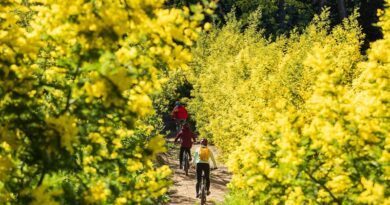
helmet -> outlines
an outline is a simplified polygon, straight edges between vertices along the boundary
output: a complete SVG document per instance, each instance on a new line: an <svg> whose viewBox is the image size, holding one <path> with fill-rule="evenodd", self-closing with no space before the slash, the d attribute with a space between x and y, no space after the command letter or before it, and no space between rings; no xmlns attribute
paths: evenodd
<svg viewBox="0 0 390 205"><path fill-rule="evenodd" d="M206 138L203 138L200 142L201 145L207 146L208 142Z"/></svg>
<svg viewBox="0 0 390 205"><path fill-rule="evenodd" d="M182 129L189 129L189 125L186 121L186 123L182 124Z"/></svg>

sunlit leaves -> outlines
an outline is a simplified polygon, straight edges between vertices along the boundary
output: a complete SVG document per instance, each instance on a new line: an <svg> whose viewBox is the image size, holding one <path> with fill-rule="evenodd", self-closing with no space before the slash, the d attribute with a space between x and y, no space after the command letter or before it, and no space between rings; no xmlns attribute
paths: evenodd
<svg viewBox="0 0 390 205"><path fill-rule="evenodd" d="M133 203L154 204L168 190L170 170L166 167L156 167L154 161L157 154L164 151L162 138L157 133L154 125L146 125L145 119L153 113L150 94L157 92L161 86L159 76L160 70L170 70L185 66L191 59L189 48L194 43L202 29L201 22L204 18L204 11L212 8L206 3L196 5L192 8L166 9L162 0L141 1L137 0L114 1L110 2L101 0L94 1L78 0L74 1L32 0L25 1L8 0L0 2L0 113L1 117L0 122L0 203L41 204L129 204Z"/></svg>
<svg viewBox="0 0 390 205"><path fill-rule="evenodd" d="M389 71L388 38L386 33L385 38L374 43L368 53L368 61L364 60L360 53L362 35L355 16L345 20L341 25L331 28L325 11L322 15L316 17L303 33L292 33L288 37L281 37L271 43L254 32L250 26L242 32L239 21L230 20L224 28L212 30L210 34L203 37L194 51L196 59L191 68L190 78L194 86L194 99L190 105L190 109L195 115L201 135L209 137L219 146L233 175L230 186L233 191L255 204L356 204L360 203L373 204L389 204L389 135ZM385 32L388 20L386 12L380 24Z"/></svg>

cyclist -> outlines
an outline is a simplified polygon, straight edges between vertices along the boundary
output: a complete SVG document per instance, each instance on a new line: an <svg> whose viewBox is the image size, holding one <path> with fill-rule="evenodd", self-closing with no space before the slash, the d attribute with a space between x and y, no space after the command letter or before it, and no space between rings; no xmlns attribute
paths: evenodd
<svg viewBox="0 0 390 205"><path fill-rule="evenodd" d="M178 101L176 101L175 104L175 106L171 113L172 118L174 119L177 126L177 131L180 127L180 126L186 122L188 117L188 113L185 107Z"/></svg>
<svg viewBox="0 0 390 205"><path fill-rule="evenodd" d="M185 123L182 127L181 131L177 134L175 139L174 141L176 144L178 140L181 139L181 145L179 155L180 169L182 169L183 161L182 163L184 151L185 152L187 152L190 159L189 158L190 162L192 160L190 151L193 143L197 141L196 140L195 136L190 129L188 123Z"/></svg>
<svg viewBox="0 0 390 205"><path fill-rule="evenodd" d="M204 172L206 180L206 184L207 194L208 196L210 193L209 188L210 190L210 169L209 160L211 157L211 161L212 159L215 170L217 167L216 162L214 158L213 152L207 147L208 143L207 139L203 138L200 142L201 146L195 151L194 156L194 163L196 167L196 175L197 179L196 188L196 197L199 198L200 196L199 192L202 175L202 172Z"/></svg>

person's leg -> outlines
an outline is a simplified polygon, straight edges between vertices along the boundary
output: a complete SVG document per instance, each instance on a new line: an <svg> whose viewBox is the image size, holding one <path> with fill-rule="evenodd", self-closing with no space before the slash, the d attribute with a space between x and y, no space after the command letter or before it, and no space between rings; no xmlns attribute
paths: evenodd
<svg viewBox="0 0 390 205"><path fill-rule="evenodd" d="M209 196L210 192L209 189L210 191L210 166L209 164L205 164L204 173L205 171L206 181L206 185L207 193Z"/></svg>
<svg viewBox="0 0 390 205"><path fill-rule="evenodd" d="M191 154L191 150L190 152L191 148L186 148L185 150L187 153L189 157L189 161L193 160L192 159Z"/></svg>
<svg viewBox="0 0 390 205"><path fill-rule="evenodd" d="M182 164L183 158L183 156L185 149L186 148L180 147L179 158L180 169L182 169L182 165L183 163Z"/></svg>
<svg viewBox="0 0 390 205"><path fill-rule="evenodd" d="M179 132L181 130L180 121L178 118L175 123L176 123L176 132Z"/></svg>
<svg viewBox="0 0 390 205"><path fill-rule="evenodd" d="M196 180L197 178L196 187L196 195L198 198L199 194L200 184L202 176L202 172L201 165L202 164L198 163L196 165Z"/></svg>
<svg viewBox="0 0 390 205"><path fill-rule="evenodd" d="M180 121L180 120L176 118L174 119L175 123L175 132L177 133L181 130Z"/></svg>

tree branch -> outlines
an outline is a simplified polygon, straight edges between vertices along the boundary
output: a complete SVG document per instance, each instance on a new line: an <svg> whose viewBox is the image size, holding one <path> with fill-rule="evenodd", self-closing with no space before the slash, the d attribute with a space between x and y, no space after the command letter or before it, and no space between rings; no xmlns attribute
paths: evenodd
<svg viewBox="0 0 390 205"><path fill-rule="evenodd" d="M322 187L325 191L329 193L332 198L337 204L341 205L341 204L340 200L336 198L333 194L324 184L320 182L309 173L308 171L304 170L304 171L310 178L311 179L316 183Z"/></svg>
<svg viewBox="0 0 390 205"><path fill-rule="evenodd" d="M66 103L65 108L58 114L61 115L63 114L69 109L70 105L70 101L72 92L72 88L69 84L68 91L66 99ZM80 62L79 62L75 71L73 75L71 80L73 81L71 82L74 82L79 73L80 69Z"/></svg>
<svg viewBox="0 0 390 205"><path fill-rule="evenodd" d="M46 173L45 166L46 168L45 164L46 163L44 163L41 175L37 186L38 187L42 184L44 177Z"/></svg>

